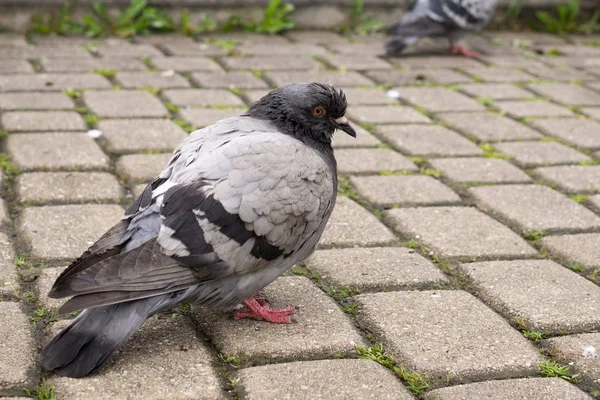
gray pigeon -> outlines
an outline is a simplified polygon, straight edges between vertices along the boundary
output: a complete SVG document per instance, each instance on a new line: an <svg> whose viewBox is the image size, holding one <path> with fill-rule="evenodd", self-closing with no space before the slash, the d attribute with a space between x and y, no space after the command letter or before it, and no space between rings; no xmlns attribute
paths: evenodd
<svg viewBox="0 0 600 400"><path fill-rule="evenodd" d="M354 137L356 133L344 116L347 105L344 93L324 84L311 83L284 86L272 91L257 102L243 115L219 121L213 125L193 132L176 150L165 169L147 187L126 212L124 218L106 233L59 276L49 294L53 298L71 297L59 311L63 313L83 309L82 313L41 351L41 359L43 368L63 376L81 377L103 366L111 355L122 346L150 315L173 308L185 300L213 308L229 310L244 302L248 310L235 314L236 319L251 318L278 323L289 323L294 307L278 310L270 309L267 301L255 294L291 267L306 258L314 251L334 207L337 190L337 170L331 142L335 130L339 129Z"/></svg>
<svg viewBox="0 0 600 400"><path fill-rule="evenodd" d="M408 46L416 42L423 37L447 37L450 43L449 50L456 54L461 54L469 57L478 58L477 54L470 51L463 46L461 42L463 37L467 31L478 31L484 28L493 16L496 0L415 0L409 12L395 25L388 30L388 34L394 37L385 45L386 55L392 56L400 53Z"/></svg>

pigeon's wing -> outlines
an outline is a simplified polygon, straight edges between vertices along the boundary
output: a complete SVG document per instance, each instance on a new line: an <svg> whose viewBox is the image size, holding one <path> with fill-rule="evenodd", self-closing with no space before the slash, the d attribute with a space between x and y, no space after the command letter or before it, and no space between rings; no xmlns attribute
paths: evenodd
<svg viewBox="0 0 600 400"><path fill-rule="evenodd" d="M49 294L53 297L75 296L64 305L61 312L115 303L177 291L188 287L234 274L241 275L258 271L272 263L290 256L319 231L321 225L331 212L335 198L333 171L321 156L298 141L276 132L271 126L261 122L247 122L248 118L239 118L220 125L221 131L213 137L205 137L211 132L193 135L177 150L168 166L151 186L151 193L142 194L136 203L138 210L128 209L130 217L128 229L136 232L123 245L123 251L97 260L79 262L60 277ZM141 241L136 235L146 239L131 249L130 243ZM150 227L157 225L156 230L149 239ZM132 229L132 223L138 227L144 223L144 229Z"/></svg>
<svg viewBox="0 0 600 400"><path fill-rule="evenodd" d="M480 30L487 24L493 15L495 7L495 0L428 0L429 4L427 15L431 19L448 26L466 30Z"/></svg>

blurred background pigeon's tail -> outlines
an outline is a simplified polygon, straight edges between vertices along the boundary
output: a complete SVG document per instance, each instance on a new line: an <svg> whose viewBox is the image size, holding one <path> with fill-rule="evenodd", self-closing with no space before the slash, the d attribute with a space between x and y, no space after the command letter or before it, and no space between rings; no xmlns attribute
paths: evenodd
<svg viewBox="0 0 600 400"><path fill-rule="evenodd" d="M50 342L42 351L40 356L42 365L45 369L62 376L75 377L81 377L103 366L113 353L119 349L143 323L146 319L156 311L158 303L162 302L164 295L150 298L137 300L112 305L86 309L67 327Z"/></svg>
<svg viewBox="0 0 600 400"><path fill-rule="evenodd" d="M385 45L386 55L393 55L398 54L403 51L406 47L413 44L423 37L433 37L443 35L447 33L446 28L441 24L426 17L410 21L402 20L388 29L387 33L394 38Z"/></svg>

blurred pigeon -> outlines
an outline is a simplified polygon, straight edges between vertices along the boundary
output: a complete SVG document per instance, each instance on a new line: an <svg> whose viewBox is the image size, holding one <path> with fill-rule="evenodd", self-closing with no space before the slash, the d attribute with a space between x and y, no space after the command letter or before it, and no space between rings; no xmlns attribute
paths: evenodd
<svg viewBox="0 0 600 400"><path fill-rule="evenodd" d="M447 37L450 43L449 50L453 53L475 58L479 56L464 47L461 43L463 37L467 31L479 31L489 22L494 12L496 0L415 0L409 12L396 24L389 29L388 34L394 38L386 44L386 55L396 55L400 53L408 46L416 42L423 37Z"/></svg>
<svg viewBox="0 0 600 400"><path fill-rule="evenodd" d="M337 190L337 170L331 142L334 131L339 129L354 137L356 133L344 116L347 105L344 93L324 84L312 83L287 85L272 91L257 102L243 115L219 121L213 125L193 132L176 150L165 169L150 184L126 212L124 218L106 233L59 276L49 294L53 298L74 296L61 307L60 313L85 310L43 349L41 357L43 368L63 376L81 377L101 367L151 315L174 307L185 300L218 309L232 309L243 302L248 309L235 314L235 319L250 318L288 324L294 307L277 310L271 309L267 301L256 294L290 267L308 257L314 250L334 207Z"/></svg>

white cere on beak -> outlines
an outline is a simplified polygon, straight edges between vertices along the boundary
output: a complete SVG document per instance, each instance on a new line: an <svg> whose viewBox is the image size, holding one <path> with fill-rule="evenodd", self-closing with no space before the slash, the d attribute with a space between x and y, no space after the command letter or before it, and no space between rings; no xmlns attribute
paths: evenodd
<svg viewBox="0 0 600 400"><path fill-rule="evenodd" d="M340 125L348 124L348 119L345 117L341 117L336 119L335 118L335 122Z"/></svg>

